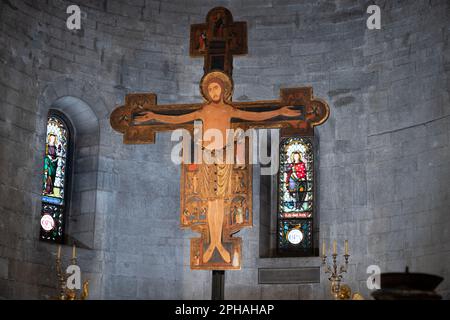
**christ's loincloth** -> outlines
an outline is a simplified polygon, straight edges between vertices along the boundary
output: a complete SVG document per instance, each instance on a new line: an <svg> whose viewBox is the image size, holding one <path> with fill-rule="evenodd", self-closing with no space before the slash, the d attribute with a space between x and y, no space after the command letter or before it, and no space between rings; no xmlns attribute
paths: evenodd
<svg viewBox="0 0 450 320"><path fill-rule="evenodd" d="M220 152L213 150L208 152L204 152L204 156L203 163L199 164L199 181L201 194L206 196L209 199L216 199L220 198L225 199L230 197L232 193L232 182L233 164L227 164L224 162L226 149L224 147ZM203 149L205 151L204 146Z"/></svg>
<svg viewBox="0 0 450 320"><path fill-rule="evenodd" d="M225 262L231 262L230 253L223 247L222 240L222 231L224 218L226 209L225 200L231 197L232 191L232 182L233 164L227 164L220 160L223 157L215 157L218 153L212 150L210 162L199 164L199 178L200 192L208 200L207 218L208 222L210 239L210 243L203 257L205 263L211 259L214 249L218 250Z"/></svg>

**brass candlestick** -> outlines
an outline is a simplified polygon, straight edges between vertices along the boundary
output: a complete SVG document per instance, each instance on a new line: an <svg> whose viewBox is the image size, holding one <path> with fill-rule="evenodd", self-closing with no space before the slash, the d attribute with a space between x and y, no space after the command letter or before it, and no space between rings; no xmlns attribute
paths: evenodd
<svg viewBox="0 0 450 320"><path fill-rule="evenodd" d="M77 300L76 289L70 289L66 288L66 300ZM73 255L71 261L72 265L77 265L77 260L75 256L76 255ZM74 247L75 249L75 246Z"/></svg>
<svg viewBox="0 0 450 320"><path fill-rule="evenodd" d="M65 300L66 281L66 277L64 275L62 271L61 264L61 260L60 256L57 256L56 261L56 267L57 277L59 285L60 291L59 296L59 300Z"/></svg>
<svg viewBox="0 0 450 320"><path fill-rule="evenodd" d="M331 283L331 292L335 299L339 299L339 296L341 288L341 283L343 276L343 274L347 272L348 266L348 261L350 256L348 253L348 242L346 239L345 244L345 253L343 256L345 260L343 265L338 265L337 259L338 255L336 251L336 241L333 242L333 254L331 255L332 259L332 265L327 264L327 257L325 249L325 244L323 244L322 262L322 266L325 267L325 273L330 275L328 279Z"/></svg>
<svg viewBox="0 0 450 320"><path fill-rule="evenodd" d="M83 289L80 295L80 299L77 299L77 289L67 289L67 277L63 271L62 267L61 258L61 246L59 246L57 255L56 260L56 270L59 287L60 291L58 299L61 300L84 300L88 298L89 292L89 283L87 279L83 284ZM75 252L76 250L74 244L71 262L72 265L77 265L77 261Z"/></svg>

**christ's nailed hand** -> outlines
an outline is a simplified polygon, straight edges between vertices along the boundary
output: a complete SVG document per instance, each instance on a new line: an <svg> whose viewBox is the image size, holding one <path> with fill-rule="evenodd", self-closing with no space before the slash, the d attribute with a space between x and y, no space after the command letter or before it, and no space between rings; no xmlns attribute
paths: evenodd
<svg viewBox="0 0 450 320"><path fill-rule="evenodd" d="M154 119L155 114L153 112L149 111L148 112L142 113L134 118L134 122L138 124L149 121L150 120Z"/></svg>
<svg viewBox="0 0 450 320"><path fill-rule="evenodd" d="M282 114L280 115L288 117L294 117L299 116L301 115L301 111L290 109L294 107L292 106L286 106L280 109Z"/></svg>

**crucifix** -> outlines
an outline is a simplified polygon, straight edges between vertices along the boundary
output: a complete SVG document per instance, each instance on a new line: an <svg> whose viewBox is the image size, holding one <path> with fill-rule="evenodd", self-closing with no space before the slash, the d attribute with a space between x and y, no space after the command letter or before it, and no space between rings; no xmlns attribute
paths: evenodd
<svg viewBox="0 0 450 320"><path fill-rule="evenodd" d="M280 89L280 99L251 102L233 102L232 97L234 85L231 76L231 61L225 59L226 63L216 70L210 70L216 65L205 62L205 74L200 82L200 90L204 101L200 103L158 105L156 95L152 93L140 93L128 94L125 99L125 105L117 108L111 114L110 120L112 128L123 134L123 141L127 144L139 144L154 143L156 132L184 129L194 134L196 122L200 122L203 135L199 146L204 159L198 163L183 163L181 167L180 210L180 226L199 233L201 237L191 239L190 258L191 270L240 270L242 263L242 240L233 235L243 228L252 226L252 176L251 165L246 161L239 163L226 161L226 154L231 149L235 158L235 148L226 148L235 145L235 139L227 140L229 129L270 128L279 128L283 134L307 134L312 132L314 127L325 122L329 115L329 107L324 101L313 97L311 87L292 88ZM207 22L215 21L202 26L194 25L193 30L203 30L209 45L200 41L202 33L190 32L197 40L191 39L191 54L193 42L198 44L195 50L203 49L206 58L210 56L211 40L230 35L230 30L241 30L245 36L237 34L237 40L228 40L238 44L246 50L246 31L242 31L243 22L238 29L233 24L231 14L224 8L214 8L208 15ZM208 139L204 137L212 130L226 139ZM232 45L225 45L223 55L232 57Z"/></svg>
<svg viewBox="0 0 450 320"><path fill-rule="evenodd" d="M247 29L246 22L234 22L230 11L222 7L216 7L208 12L206 19L206 23L200 24L195 24L191 26L190 39L190 56L195 57L204 57L204 73L206 74L212 70L220 70L226 73L231 77L233 64L233 55L242 55L247 54Z"/></svg>

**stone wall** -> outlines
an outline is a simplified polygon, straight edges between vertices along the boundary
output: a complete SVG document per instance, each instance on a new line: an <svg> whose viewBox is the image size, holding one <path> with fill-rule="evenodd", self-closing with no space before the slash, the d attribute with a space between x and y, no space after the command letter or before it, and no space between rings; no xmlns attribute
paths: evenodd
<svg viewBox="0 0 450 320"><path fill-rule="evenodd" d="M446 184L450 179L449 26L448 1L375 1L382 9L382 30L368 30L366 7L374 1L297 1L291 0L237 1L108 1L24 1L0 2L0 166L0 298L47 298L56 294L53 260L57 246L39 242L40 190L46 112L59 101L71 97L82 100L97 118L99 137L96 142L79 136L85 147L78 155L83 171L74 182L81 196L73 200L73 206L94 217L83 228L91 225L92 249L80 249L79 260L85 277L91 279L92 298L132 299L170 298L209 299L212 278L209 272L190 271L188 264L190 233L178 228L179 168L170 162L170 134L159 135L155 145L137 146L123 145L121 136L110 128L108 116L115 106L123 103L125 94L131 92L156 92L160 103L201 101L198 88L203 62L188 56L189 25L204 21L207 12L214 6L223 5L230 9L236 20L247 20L249 55L234 59L235 101L271 99L278 97L280 87L313 86L315 95L328 101L331 108L330 120L316 130L320 140L320 183L319 198L321 240L338 239L341 251L344 239L350 239L350 269L345 278L353 289L368 297L366 267L375 263L384 271L402 271L407 264L411 271L436 273L447 278L438 291L449 299L450 192ZM320 284L294 285L258 285L257 272L260 267L303 267L320 265L320 258L259 258L259 191L254 189L254 228L241 232L244 242L244 260L241 272L226 272L226 298L286 298L295 299L328 298L328 281L323 275ZM84 14L81 31L69 31L66 27L66 7L74 2L80 5ZM258 185L260 177L255 174L254 185Z"/></svg>

